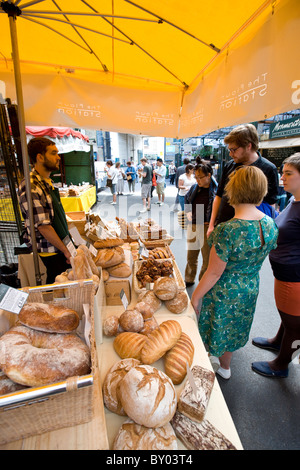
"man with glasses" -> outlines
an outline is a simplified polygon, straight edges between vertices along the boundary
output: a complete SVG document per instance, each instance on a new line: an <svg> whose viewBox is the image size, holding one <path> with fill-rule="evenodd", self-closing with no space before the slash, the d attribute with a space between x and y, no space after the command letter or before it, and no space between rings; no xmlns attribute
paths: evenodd
<svg viewBox="0 0 300 470"><path fill-rule="evenodd" d="M274 210L273 206L276 204L279 189L277 169L275 165L261 156L258 150L259 140L257 131L254 125L250 124L237 126L223 139L228 148L229 153L232 159L224 167L218 187L217 193L214 200L210 222L207 234L209 236L217 224L224 222L234 217L234 208L229 205L227 198L224 192L225 187L229 179L230 174L241 166L245 165L247 166L252 165L261 169L268 179L268 192L262 203L261 210L271 216Z"/></svg>

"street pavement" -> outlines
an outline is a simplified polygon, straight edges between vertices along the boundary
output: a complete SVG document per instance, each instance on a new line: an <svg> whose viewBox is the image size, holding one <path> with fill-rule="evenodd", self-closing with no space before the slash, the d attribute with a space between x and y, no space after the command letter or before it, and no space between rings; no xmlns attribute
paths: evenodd
<svg viewBox="0 0 300 470"><path fill-rule="evenodd" d="M231 366L232 375L228 381L217 376L223 394L245 450L300 450L300 370L299 357L290 365L288 379L274 379L262 377L252 371L251 366L252 361L272 360L274 353L265 350L259 349L252 345L251 340L256 336L273 337L277 332L280 322L274 299L273 288L274 283L272 271L268 259L266 259L260 273L260 288L255 315L248 343L242 348L234 353ZM177 189L167 182L165 204L161 207L156 204L157 195L155 190L152 198L151 211L140 214L142 203L140 195L140 182L136 186L135 193L128 195L127 183L125 181L125 194L118 197L116 206L111 205L112 197L108 188L98 194L99 201L92 210L108 220L113 220L117 217L122 217L129 221L137 221L141 218L153 218L174 237L171 248L183 277L186 263L186 243L185 232L178 223L177 213L172 211L175 207ZM195 285L186 290L191 295ZM199 264L199 271L201 266L201 254Z"/></svg>

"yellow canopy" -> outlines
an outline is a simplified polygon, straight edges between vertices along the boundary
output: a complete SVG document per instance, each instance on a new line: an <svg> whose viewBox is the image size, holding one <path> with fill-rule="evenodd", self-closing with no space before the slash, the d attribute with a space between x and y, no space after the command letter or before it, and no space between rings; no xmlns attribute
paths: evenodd
<svg viewBox="0 0 300 470"><path fill-rule="evenodd" d="M0 1L0 94L16 100L8 12L15 8L16 21L26 125L76 127L100 129L128 133L181 138L200 135L225 126L259 120L299 107L300 95L299 57L300 5L299 0L171 0L44 0L36 1L17 0L13 1Z"/></svg>

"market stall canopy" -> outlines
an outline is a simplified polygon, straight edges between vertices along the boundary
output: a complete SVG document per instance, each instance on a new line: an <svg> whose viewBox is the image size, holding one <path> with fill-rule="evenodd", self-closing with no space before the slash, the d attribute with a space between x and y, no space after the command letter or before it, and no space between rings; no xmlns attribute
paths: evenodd
<svg viewBox="0 0 300 470"><path fill-rule="evenodd" d="M184 2L180 0L101 0L43 0L35 1L18 0L14 1L0 1L0 24L1 32L0 55L0 94L16 100L8 14L16 17L25 112L26 125L47 125L109 130L118 132L180 138L199 135L230 125L259 120L299 107L300 99L299 60L300 0L214 0L210 1L192 0Z"/></svg>
<svg viewBox="0 0 300 470"><path fill-rule="evenodd" d="M59 153L67 153L75 151L79 151L90 152L89 137L81 133L70 128L62 127L31 126L26 126L27 143L32 137L47 137L55 143Z"/></svg>

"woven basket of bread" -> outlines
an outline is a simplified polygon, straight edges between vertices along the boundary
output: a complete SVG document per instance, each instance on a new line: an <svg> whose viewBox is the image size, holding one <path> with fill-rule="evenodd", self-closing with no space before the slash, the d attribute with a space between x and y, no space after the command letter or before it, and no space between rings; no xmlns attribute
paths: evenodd
<svg viewBox="0 0 300 470"><path fill-rule="evenodd" d="M39 387L26 387L16 392L0 396L0 445L24 438L63 428L88 422L92 420L94 412L94 395L99 384L95 336L94 331L94 285L91 280L77 282L71 282L67 284L41 286L28 289L29 295L26 302L61 305L76 311L81 319L84 312L84 303L89 306L91 329L88 336L90 348L91 360L90 372L86 375L68 378L64 381ZM19 316L0 309L0 336L16 324ZM61 298L59 292L64 295Z"/></svg>
<svg viewBox="0 0 300 470"><path fill-rule="evenodd" d="M168 234L167 233L164 237L164 238L151 239L147 239L143 238L140 234L140 240L145 246L145 247L149 249L157 247L163 247L171 244L174 239L175 238Z"/></svg>
<svg viewBox="0 0 300 470"><path fill-rule="evenodd" d="M145 287L139 281L137 277L137 273L146 261L142 260L134 260L133 277L133 287L135 292L139 294L148 290L152 290L154 281L149 283ZM178 267L177 262L173 259L158 259L154 262L161 263L168 262L172 264L172 271L170 277L174 278L177 284L178 290L185 290L186 286Z"/></svg>

